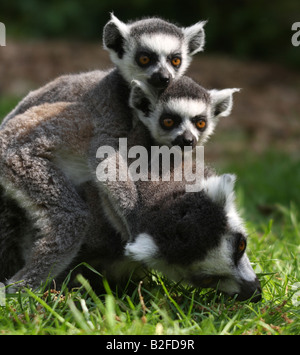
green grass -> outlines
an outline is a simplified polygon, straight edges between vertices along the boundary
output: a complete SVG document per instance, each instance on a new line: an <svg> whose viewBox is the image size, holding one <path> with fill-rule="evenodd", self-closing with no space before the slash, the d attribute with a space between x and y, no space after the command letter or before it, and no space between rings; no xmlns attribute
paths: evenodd
<svg viewBox="0 0 300 355"><path fill-rule="evenodd" d="M14 108L19 101L20 99L16 97L11 96L9 97L0 97L0 124L2 120L2 119L10 112L10 110Z"/></svg>
<svg viewBox="0 0 300 355"><path fill-rule="evenodd" d="M151 283L146 286L138 284L126 292L113 292L105 280L99 276L99 282L103 282L106 292L97 296L83 277L79 277L80 288L69 290L67 281L59 292L40 290L34 292L27 290L20 294L7 296L5 304L0 310L0 334L167 334L192 335L207 334L300 334L300 300L297 296L297 284L300 280L299 260L300 246L300 218L299 214L300 198L299 190L300 172L300 161L287 155L270 152L255 158L248 153L241 159L233 159L221 171L236 173L238 177L237 186L237 200L246 221L249 235L248 255L261 281L263 290L263 300L255 304L248 301L238 302L218 294L213 290L198 290L174 283L158 274L153 274ZM0 117L8 108L2 109L0 101Z"/></svg>

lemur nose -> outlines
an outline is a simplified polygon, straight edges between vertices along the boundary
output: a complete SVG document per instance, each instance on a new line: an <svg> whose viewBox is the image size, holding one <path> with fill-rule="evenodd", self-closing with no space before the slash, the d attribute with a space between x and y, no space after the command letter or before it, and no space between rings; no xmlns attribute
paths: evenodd
<svg viewBox="0 0 300 355"><path fill-rule="evenodd" d="M170 80L170 77L168 76L162 76L161 75L160 80L163 84L169 84Z"/></svg>
<svg viewBox="0 0 300 355"><path fill-rule="evenodd" d="M177 145L181 147L182 148L184 148L184 146L191 146L194 148L196 141L192 134L185 133L177 137L176 138L172 143L172 145Z"/></svg>
<svg viewBox="0 0 300 355"><path fill-rule="evenodd" d="M183 142L185 146L192 146L193 144L193 139L191 138L184 138L183 136Z"/></svg>
<svg viewBox="0 0 300 355"><path fill-rule="evenodd" d="M150 84L157 88L166 88L170 82L171 78L169 74L168 73L156 72L158 73L154 73L148 81Z"/></svg>

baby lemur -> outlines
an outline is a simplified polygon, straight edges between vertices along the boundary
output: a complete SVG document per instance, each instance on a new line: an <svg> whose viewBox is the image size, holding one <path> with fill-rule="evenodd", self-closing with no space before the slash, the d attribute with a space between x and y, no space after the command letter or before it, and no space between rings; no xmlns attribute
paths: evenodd
<svg viewBox="0 0 300 355"><path fill-rule="evenodd" d="M182 76L188 68L193 55L203 50L205 41L204 27L205 21L199 22L187 28L181 28L173 24L158 18L149 18L126 24L121 21L111 13L111 19L104 28L103 35L104 48L108 50L112 61L117 69L106 71L95 71L81 74L65 75L58 78L39 89L30 93L19 103L15 109L4 118L1 127L5 126L8 120L18 114L25 112L28 108L45 103L62 102L85 102L93 106L96 111L101 111L97 114L106 115L106 111L101 112L103 103L107 102L107 107L113 110L118 106L120 110L126 108L123 116L126 122L131 118L127 116L128 104L129 86L132 80L138 80L149 86L155 91L163 91L173 80ZM114 93L111 89L121 86L122 96L113 102ZM105 77L104 81L101 86L100 81ZM116 128L112 127L112 135Z"/></svg>
<svg viewBox="0 0 300 355"><path fill-rule="evenodd" d="M220 117L228 116L231 113L233 102L232 96L234 92L238 92L239 89L212 90L208 91L196 83L188 77L184 76L179 80L172 82L166 90L157 98L142 82L134 81L130 96L130 104L139 120L146 126L157 144L171 146L177 145L181 147L190 146L203 145L208 139L213 132Z"/></svg>
<svg viewBox="0 0 300 355"><path fill-rule="evenodd" d="M86 181L96 181L99 192L113 203L119 224L122 225L129 207L133 207L138 195L134 183L130 180L119 182L119 186L110 181L97 181L96 170L99 161L96 156L97 148L107 145L117 150L120 137L127 137L132 128L132 113L128 104L131 80L138 79L157 90L164 88L174 79L180 77L188 67L192 55L202 50L204 42L203 21L188 28L181 28L163 20L152 18L125 24L112 15L111 19L105 27L103 36L104 46L110 51L111 57L117 68L108 72L96 71L83 74L63 76L27 96L3 121L0 132L0 183L11 196L26 210L38 231L34 241L34 246L27 254L27 245L30 245L30 238L24 245L25 265L10 281L24 280L19 285L35 286L51 274L56 275L69 264L80 248L90 216L88 207L80 197L76 187ZM144 134L144 145L150 144L150 136ZM122 192L131 193L131 199L125 198ZM118 169L125 163L119 158ZM129 147L137 143L128 141ZM4 249L0 251L3 258Z"/></svg>

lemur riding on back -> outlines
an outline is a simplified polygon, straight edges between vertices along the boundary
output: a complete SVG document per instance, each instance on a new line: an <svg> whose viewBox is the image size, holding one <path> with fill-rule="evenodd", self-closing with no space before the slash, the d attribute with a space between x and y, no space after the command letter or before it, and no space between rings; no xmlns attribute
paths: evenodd
<svg viewBox="0 0 300 355"><path fill-rule="evenodd" d="M232 109L233 101L232 94L240 89L206 90L188 77L183 76L170 84L159 97L151 92L142 82L134 81L130 97L130 105L134 110L137 117L148 129L156 144L162 145L166 145L170 147L176 145L181 147L190 146L193 148L197 145L203 145L214 131L220 117L224 117L229 115Z"/></svg>
<svg viewBox="0 0 300 355"><path fill-rule="evenodd" d="M114 103L116 105L128 105L129 86L132 80L138 80L149 86L155 91L160 91L167 87L172 80L181 77L187 69L191 61L193 55L203 50L205 37L203 28L206 22L200 22L190 27L182 28L158 18L152 18L141 20L127 24L123 23L112 14L111 19L104 28L103 37L104 48L108 50L112 61L117 69L107 72L98 71L81 74L65 75L56 79L45 86L28 94L4 120L1 126L2 128L10 118L25 111L29 108L44 103L81 101L88 99L88 92L92 86L108 75L120 86L123 86L124 96L120 98L122 102ZM106 91L99 94L110 96ZM97 99L93 98L96 105Z"/></svg>
<svg viewBox="0 0 300 355"><path fill-rule="evenodd" d="M180 28L168 22L158 19L146 19L127 25L121 22L112 14L112 20L104 27L104 42L105 46L110 52L111 59L119 69L126 80L129 84L132 80L139 80L152 86L159 89L165 89L172 80L183 75L189 65L191 60L191 56L203 50L204 42L204 34L203 27L206 22L200 22L188 28Z"/></svg>
<svg viewBox="0 0 300 355"><path fill-rule="evenodd" d="M99 161L96 156L97 149L106 144L118 150L120 137L125 137L133 130L132 111L128 105L130 92L129 80L136 79L135 75L147 85L157 84L168 70L171 79L181 76L187 67L191 56L203 48L203 22L183 29L158 19L147 19L126 25L113 16L104 31L104 44L110 51L117 68L108 72L95 71L88 73L60 77L42 88L29 94L6 118L1 126L0 135L0 183L20 207L24 208L38 231L35 236L25 235L23 255L26 264L8 282L22 281L19 286L35 287L50 275L56 275L70 263L76 255L82 244L90 217L90 210L78 193L78 188L87 181L95 181L100 196L113 202L120 225L125 222L126 214L138 197L135 184L129 180L116 183L110 181L100 182L96 180L96 171ZM143 68L137 63L137 54L140 50L151 52L152 56L157 55L150 66ZM168 40L173 39L172 44L165 50L159 41L164 35ZM10 248L9 235L3 232L0 236L6 247ZM170 58L176 54L177 59L181 56L181 66L170 63ZM146 146L151 141L150 136L145 133L142 140ZM128 140L128 148L137 144L137 139ZM132 197L124 199L122 191ZM29 251L26 246L33 244ZM119 161L119 169L124 162ZM5 249L1 249L1 254L5 253Z"/></svg>

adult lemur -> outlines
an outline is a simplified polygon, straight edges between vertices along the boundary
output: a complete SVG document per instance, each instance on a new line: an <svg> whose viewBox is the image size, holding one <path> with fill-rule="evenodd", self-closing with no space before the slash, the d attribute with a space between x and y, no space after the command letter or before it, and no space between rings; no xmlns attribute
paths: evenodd
<svg viewBox="0 0 300 355"><path fill-rule="evenodd" d="M23 251L27 256L25 265L10 281L24 280L19 285L35 286L41 281L46 279L49 274L56 275L67 266L80 249L90 217L90 210L78 193L77 185L89 180L96 180L95 173L99 160L95 157L99 146L108 145L118 150L119 137L127 137L132 128L132 113L128 103L130 90L129 83L132 79L137 79L158 90L167 86L172 79L180 77L187 68L192 55L203 49L204 40L203 21L188 28L181 28L160 19L147 19L127 24L119 21L114 15L104 29L104 46L108 49L117 68L108 72L95 71L83 74L63 76L27 96L3 121L0 132L0 183L10 195L26 210L38 231L34 241L28 240L23 246ZM129 210L133 208L138 197L135 185L128 179L116 185L110 181L97 183L97 188L101 191L101 195L111 201L116 210L114 222L123 224ZM150 137L145 134L143 145L150 144ZM137 142L128 140L128 147ZM119 168L126 163L119 159ZM32 241L33 245L27 254L28 248Z"/></svg>
<svg viewBox="0 0 300 355"><path fill-rule="evenodd" d="M142 280L144 268L156 269L176 281L182 281L198 287L215 288L230 295L237 295L237 300L244 300L251 297L253 302L261 299L261 287L246 255L247 235L242 220L237 212L234 200L234 176L228 174L217 177L210 169L206 169L202 190L195 193L186 193L185 188L186 181L181 181L137 182L139 197L128 211L126 218L126 222L132 236L130 240L124 240L114 225L107 220L106 215L115 210L107 200L100 204L97 195L97 188L93 181L83 184L79 193L90 209L90 217L83 240L70 265L64 264L55 276L58 285L75 266L82 262L86 262L107 277L110 282L116 282L120 285L131 276L135 280ZM6 244L2 243L5 253L1 258L0 280L4 272L11 273L26 253L30 256L35 241L26 240L26 233L33 235L37 232L22 210L12 206L16 203L6 196L3 200L0 187L0 229L6 227L14 230ZM52 252L45 247L38 257L48 264ZM3 207L16 213L2 221ZM61 240L52 246L57 253L61 252ZM13 244L13 248L8 249L9 243ZM125 189L124 195L130 196ZM100 282L98 277L96 285Z"/></svg>

